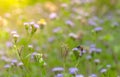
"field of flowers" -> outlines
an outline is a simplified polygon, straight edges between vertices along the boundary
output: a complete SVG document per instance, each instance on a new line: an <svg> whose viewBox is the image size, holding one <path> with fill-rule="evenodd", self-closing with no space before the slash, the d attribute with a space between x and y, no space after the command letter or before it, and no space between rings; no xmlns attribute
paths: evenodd
<svg viewBox="0 0 120 77"><path fill-rule="evenodd" d="M106 1L102 0L0 0L0 77L120 77L120 33L120 4L120 0L110 0Z"/></svg>

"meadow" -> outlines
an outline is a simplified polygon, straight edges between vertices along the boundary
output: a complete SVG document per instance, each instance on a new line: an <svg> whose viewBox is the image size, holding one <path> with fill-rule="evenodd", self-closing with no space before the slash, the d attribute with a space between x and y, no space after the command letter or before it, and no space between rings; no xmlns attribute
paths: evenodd
<svg viewBox="0 0 120 77"><path fill-rule="evenodd" d="M120 38L119 34L120 30L120 17L119 19L120 13L120 0L111 0L107 1L101 0L100 1L96 0L0 0L0 77L120 77L120 55L119 57L120 51Z"/></svg>

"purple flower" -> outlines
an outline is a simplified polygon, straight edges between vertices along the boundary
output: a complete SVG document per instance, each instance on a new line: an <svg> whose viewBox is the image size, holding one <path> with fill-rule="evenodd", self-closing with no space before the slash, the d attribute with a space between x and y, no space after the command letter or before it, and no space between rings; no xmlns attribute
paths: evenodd
<svg viewBox="0 0 120 77"><path fill-rule="evenodd" d="M89 18L88 23L89 25L93 26L97 26L97 24L94 20L90 19Z"/></svg>
<svg viewBox="0 0 120 77"><path fill-rule="evenodd" d="M78 74L74 77L84 77L84 75L80 74Z"/></svg>
<svg viewBox="0 0 120 77"><path fill-rule="evenodd" d="M63 74L58 74L54 77L64 77Z"/></svg>
<svg viewBox="0 0 120 77"><path fill-rule="evenodd" d="M54 19L57 18L57 14L55 13L51 13L49 16L50 19Z"/></svg>
<svg viewBox="0 0 120 77"><path fill-rule="evenodd" d="M54 72L60 72L64 71L64 68L62 67L56 67L51 70Z"/></svg>
<svg viewBox="0 0 120 77"><path fill-rule="evenodd" d="M96 53L98 53L102 52L102 49L98 48L96 48Z"/></svg>
<svg viewBox="0 0 120 77"><path fill-rule="evenodd" d="M11 65L15 65L16 66L18 62L18 60L17 59L13 59L11 62Z"/></svg>
<svg viewBox="0 0 120 77"><path fill-rule="evenodd" d="M92 74L88 77L97 77L97 75L96 74Z"/></svg>
<svg viewBox="0 0 120 77"><path fill-rule="evenodd" d="M104 68L99 71L102 73L106 73L107 71L108 70Z"/></svg>
<svg viewBox="0 0 120 77"><path fill-rule="evenodd" d="M19 66L23 66L23 64L24 63L20 62L16 65Z"/></svg>
<svg viewBox="0 0 120 77"><path fill-rule="evenodd" d="M101 27L97 27L93 29L95 30L94 31L98 32L104 29Z"/></svg>
<svg viewBox="0 0 120 77"><path fill-rule="evenodd" d="M71 68L69 68L69 73L72 74L76 74L77 71L78 73L78 69L73 67Z"/></svg>
<svg viewBox="0 0 120 77"><path fill-rule="evenodd" d="M75 25L71 20L67 20L65 23L71 27L74 27Z"/></svg>
<svg viewBox="0 0 120 77"><path fill-rule="evenodd" d="M11 48L13 46L12 42L8 42L10 41L6 42L6 46L9 48Z"/></svg>
<svg viewBox="0 0 120 77"><path fill-rule="evenodd" d="M53 29L53 33L57 33L57 32L61 31L61 27L56 27L58 28Z"/></svg>
<svg viewBox="0 0 120 77"><path fill-rule="evenodd" d="M49 43L50 42L53 42L55 39L55 37L52 37L48 38Z"/></svg>
<svg viewBox="0 0 120 77"><path fill-rule="evenodd" d="M10 68L12 66L9 64L7 64L3 67L6 68Z"/></svg>

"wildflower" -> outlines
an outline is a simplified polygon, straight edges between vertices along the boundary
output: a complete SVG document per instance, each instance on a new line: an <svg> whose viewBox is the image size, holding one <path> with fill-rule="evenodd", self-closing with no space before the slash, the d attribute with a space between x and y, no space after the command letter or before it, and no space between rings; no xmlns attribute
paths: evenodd
<svg viewBox="0 0 120 77"><path fill-rule="evenodd" d="M30 25L32 29L31 34L34 34L39 27L39 25L37 24L34 23L36 22L30 22Z"/></svg>
<svg viewBox="0 0 120 77"><path fill-rule="evenodd" d="M90 19L89 18L88 23L89 25L93 26L97 26L97 24L94 20Z"/></svg>
<svg viewBox="0 0 120 77"><path fill-rule="evenodd" d="M11 65L13 65L17 66L18 60L16 59L14 59L11 61Z"/></svg>
<svg viewBox="0 0 120 77"><path fill-rule="evenodd" d="M80 74L78 74L74 77L84 77L84 75Z"/></svg>
<svg viewBox="0 0 120 77"><path fill-rule="evenodd" d="M60 72L64 71L64 68L60 67L56 67L51 70L54 72Z"/></svg>
<svg viewBox="0 0 120 77"><path fill-rule="evenodd" d="M102 51L102 49L98 48L96 48L96 53L101 53Z"/></svg>
<svg viewBox="0 0 120 77"><path fill-rule="evenodd" d="M97 77L97 75L96 74L92 74L88 77Z"/></svg>
<svg viewBox="0 0 120 77"><path fill-rule="evenodd" d="M111 68L111 65L109 64L106 65L107 68Z"/></svg>
<svg viewBox="0 0 120 77"><path fill-rule="evenodd" d="M28 45L28 47L30 50L33 49L33 45Z"/></svg>
<svg viewBox="0 0 120 77"><path fill-rule="evenodd" d="M52 42L56 39L54 37L50 37L49 39L48 37L48 42Z"/></svg>
<svg viewBox="0 0 120 77"><path fill-rule="evenodd" d="M94 61L96 65L100 63L100 60L99 59L95 59Z"/></svg>
<svg viewBox="0 0 120 77"><path fill-rule="evenodd" d="M107 69L104 68L99 71L104 74L105 73L107 72Z"/></svg>
<svg viewBox="0 0 120 77"><path fill-rule="evenodd" d="M57 33L61 31L62 30L61 27L56 27L58 28L53 29L53 33Z"/></svg>
<svg viewBox="0 0 120 77"><path fill-rule="evenodd" d="M6 46L9 48L11 48L13 46L12 42L8 42L10 41L6 42Z"/></svg>
<svg viewBox="0 0 120 77"><path fill-rule="evenodd" d="M26 30L28 30L30 26L29 23L25 22L24 25Z"/></svg>
<svg viewBox="0 0 120 77"><path fill-rule="evenodd" d="M17 34L13 34L13 38L15 43L18 41L19 35Z"/></svg>
<svg viewBox="0 0 120 77"><path fill-rule="evenodd" d="M75 54L75 56L77 60L80 56L80 52L78 48L74 48L72 49L74 56Z"/></svg>
<svg viewBox="0 0 120 77"><path fill-rule="evenodd" d="M54 77L64 77L63 74L58 74Z"/></svg>
<svg viewBox="0 0 120 77"><path fill-rule="evenodd" d="M95 27L93 31L96 32L102 31L104 29L101 27L96 27L96 29Z"/></svg>
<svg viewBox="0 0 120 77"><path fill-rule="evenodd" d="M12 59L5 57L7 56L2 56L1 59L2 60L6 62L10 62L11 60Z"/></svg>
<svg viewBox="0 0 120 77"><path fill-rule="evenodd" d="M24 63L20 62L16 65L19 66L23 66L23 64Z"/></svg>
<svg viewBox="0 0 120 77"><path fill-rule="evenodd" d="M12 35L17 34L17 31L13 30L11 33Z"/></svg>
<svg viewBox="0 0 120 77"><path fill-rule="evenodd" d="M37 22L41 29L45 28L43 27L47 25L47 24L45 20L46 19L41 19Z"/></svg>
<svg viewBox="0 0 120 77"><path fill-rule="evenodd" d="M7 64L3 67L6 68L10 68L12 66L9 64Z"/></svg>
<svg viewBox="0 0 120 77"><path fill-rule="evenodd" d="M71 20L67 20L65 23L69 26L72 27L76 26L75 25Z"/></svg>
<svg viewBox="0 0 120 77"><path fill-rule="evenodd" d="M90 61L92 58L89 54L87 57L86 55L86 59Z"/></svg>
<svg viewBox="0 0 120 77"><path fill-rule="evenodd" d="M73 33L69 33L69 37L71 37L73 39L77 39L78 36L77 35Z"/></svg>
<svg viewBox="0 0 120 77"><path fill-rule="evenodd" d="M57 14L53 12L53 14L52 12L49 16L50 19L56 19L57 18Z"/></svg>
<svg viewBox="0 0 120 77"><path fill-rule="evenodd" d="M78 69L73 67L71 68L69 68L69 73L74 75L75 74L78 72Z"/></svg>

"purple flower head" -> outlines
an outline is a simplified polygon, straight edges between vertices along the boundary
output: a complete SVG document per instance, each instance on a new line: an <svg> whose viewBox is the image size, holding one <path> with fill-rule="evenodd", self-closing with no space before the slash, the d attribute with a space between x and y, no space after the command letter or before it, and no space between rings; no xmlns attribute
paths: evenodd
<svg viewBox="0 0 120 77"><path fill-rule="evenodd" d="M65 23L71 27L74 27L75 25L71 20L67 20Z"/></svg>
<svg viewBox="0 0 120 77"><path fill-rule="evenodd" d="M88 77L97 77L97 75L96 74L92 74Z"/></svg>
<svg viewBox="0 0 120 77"><path fill-rule="evenodd" d="M93 58L89 55L87 56L86 57L87 60L91 60Z"/></svg>
<svg viewBox="0 0 120 77"><path fill-rule="evenodd" d="M53 42L55 39L55 37L50 37L49 39L48 37L48 42Z"/></svg>
<svg viewBox="0 0 120 77"><path fill-rule="evenodd" d="M101 53L102 51L102 49L98 48L96 48L96 53Z"/></svg>
<svg viewBox="0 0 120 77"><path fill-rule="evenodd" d="M6 68L10 68L12 66L9 64L7 64L3 67Z"/></svg>
<svg viewBox="0 0 120 77"><path fill-rule="evenodd" d="M13 46L12 42L8 42L10 41L6 42L6 46L9 48L11 48Z"/></svg>
<svg viewBox="0 0 120 77"><path fill-rule="evenodd" d="M78 74L74 77L84 77L84 75L80 74Z"/></svg>
<svg viewBox="0 0 120 77"><path fill-rule="evenodd" d="M19 61L16 59L14 59L10 62L13 63L17 63Z"/></svg>
<svg viewBox="0 0 120 77"><path fill-rule="evenodd" d="M23 66L23 64L24 63L20 62L16 65L19 66Z"/></svg>
<svg viewBox="0 0 120 77"><path fill-rule="evenodd" d="M56 27L58 28L53 29L53 33L56 33L62 30L61 27Z"/></svg>
<svg viewBox="0 0 120 77"><path fill-rule="evenodd" d="M34 24L34 28L38 29L39 27L39 25L38 24Z"/></svg>
<svg viewBox="0 0 120 77"><path fill-rule="evenodd" d="M72 74L76 74L78 71L78 69L73 67L71 68L69 68L69 73Z"/></svg>
<svg viewBox="0 0 120 77"><path fill-rule="evenodd" d="M58 74L54 77L64 77L63 74Z"/></svg>
<svg viewBox="0 0 120 77"><path fill-rule="evenodd" d="M13 59L11 62L11 65L15 65L16 66L18 62L18 60L17 59Z"/></svg>
<svg viewBox="0 0 120 77"><path fill-rule="evenodd" d="M104 68L99 71L102 73L106 73L107 71L108 70Z"/></svg>
<svg viewBox="0 0 120 77"><path fill-rule="evenodd" d="M51 70L54 72L60 72L64 71L64 68L62 67L56 67Z"/></svg>
<svg viewBox="0 0 120 77"><path fill-rule="evenodd" d="M90 19L89 18L88 23L89 25L93 26L97 26L97 24L94 20Z"/></svg>
<svg viewBox="0 0 120 77"><path fill-rule="evenodd" d="M57 18L57 14L55 13L51 13L49 16L50 19L54 19Z"/></svg>
<svg viewBox="0 0 120 77"><path fill-rule="evenodd" d="M93 31L98 32L103 30L103 28L101 27L97 27L93 29L95 30Z"/></svg>

